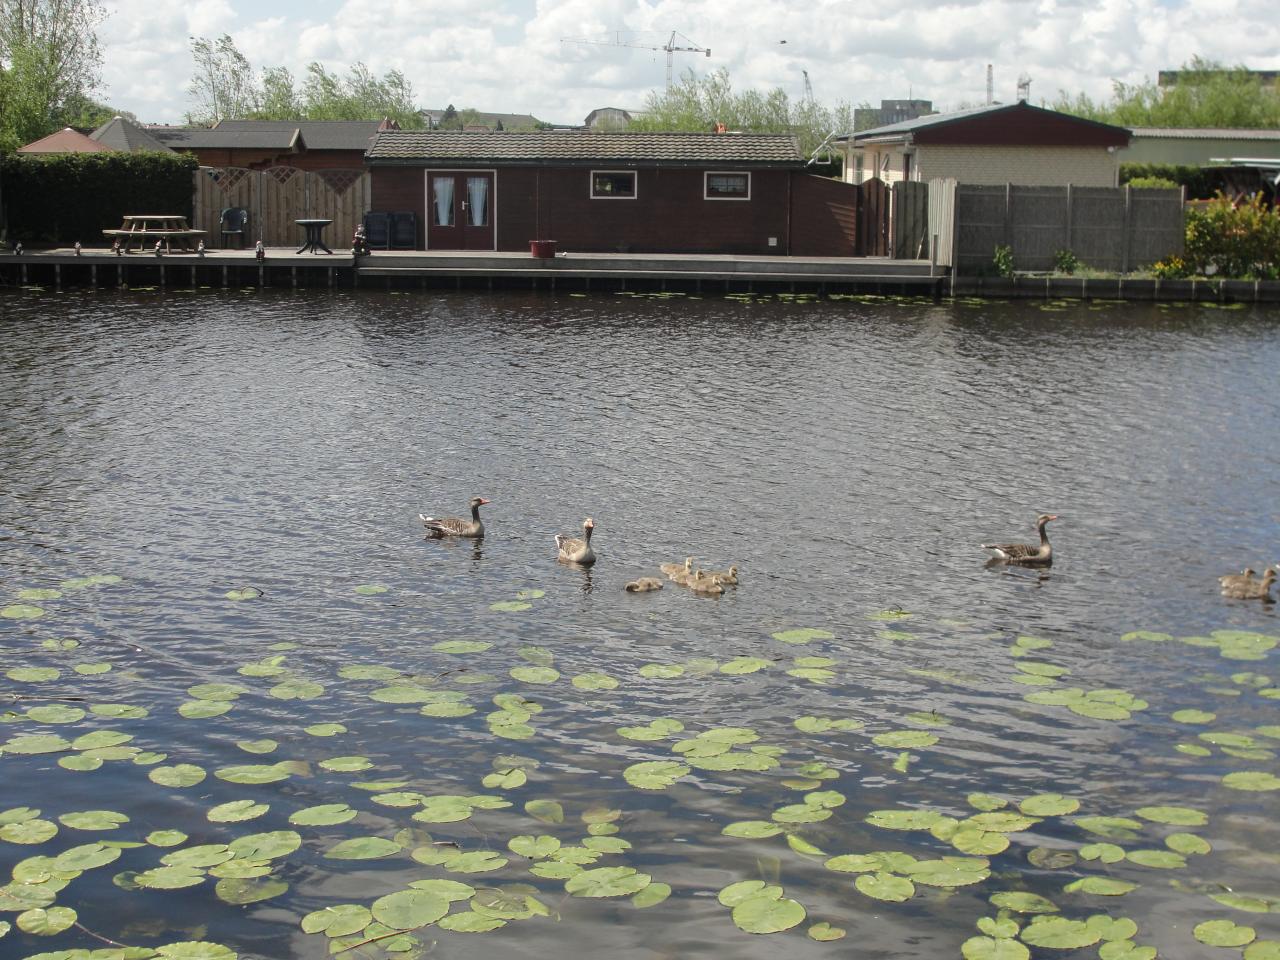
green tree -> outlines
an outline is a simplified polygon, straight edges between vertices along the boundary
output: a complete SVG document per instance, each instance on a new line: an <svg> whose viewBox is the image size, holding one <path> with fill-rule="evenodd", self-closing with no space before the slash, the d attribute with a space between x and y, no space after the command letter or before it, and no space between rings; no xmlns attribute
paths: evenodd
<svg viewBox="0 0 1280 960"><path fill-rule="evenodd" d="M251 64L236 47L232 38L226 33L216 40L205 38L192 38L191 47L196 69L187 90L195 102L195 107L185 115L188 123L211 124L224 119L239 119L252 116L258 109L261 99L261 93Z"/></svg>
<svg viewBox="0 0 1280 960"><path fill-rule="evenodd" d="M1212 60L1195 57L1180 69L1176 83L1165 88L1149 81L1136 84L1114 83L1110 101L1095 101L1083 94L1072 96L1063 91L1051 105L1053 109L1103 122L1132 127L1280 128L1280 85L1267 85L1243 66L1226 67Z"/></svg>
<svg viewBox="0 0 1280 960"><path fill-rule="evenodd" d="M731 130L759 133L790 133L797 137L802 152L809 155L833 132L842 133L852 130L852 108L846 102L832 109L810 100L792 101L783 89L734 91L727 69L721 68L701 77L687 70L676 85L662 91L652 91L647 95L644 113L634 118L628 129L641 132L677 131L710 132L720 124Z"/></svg>
<svg viewBox="0 0 1280 960"><path fill-rule="evenodd" d="M293 76L285 67L268 67L261 72L261 89L258 106L252 117L256 119L296 119L303 117L303 108L300 98L295 89Z"/></svg>
<svg viewBox="0 0 1280 960"><path fill-rule="evenodd" d="M95 0L0 0L0 144L18 145L37 139L68 123L100 83L101 54L95 30L106 14Z"/></svg>

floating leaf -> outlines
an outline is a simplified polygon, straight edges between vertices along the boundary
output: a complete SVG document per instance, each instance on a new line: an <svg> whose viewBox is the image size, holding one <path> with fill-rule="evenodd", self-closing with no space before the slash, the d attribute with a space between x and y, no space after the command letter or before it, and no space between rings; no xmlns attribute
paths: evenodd
<svg viewBox="0 0 1280 960"><path fill-rule="evenodd" d="M834 634L825 630L814 628L796 628L773 633L772 638L781 642L791 644L806 644L816 640L834 639Z"/></svg>
<svg viewBox="0 0 1280 960"><path fill-rule="evenodd" d="M1153 822L1186 826L1201 826L1207 824L1208 816L1201 811L1192 808L1177 806L1149 806L1139 808L1134 811L1136 815Z"/></svg>
<svg viewBox="0 0 1280 960"><path fill-rule="evenodd" d="M796 926L806 918L806 910L797 901L785 898L775 898L764 896L755 896L747 899L732 907L732 919L736 926L748 933L764 935L780 932Z"/></svg>
<svg viewBox="0 0 1280 960"><path fill-rule="evenodd" d="M353 591L360 595L367 596L382 594L388 592L390 588L388 586L380 584L363 584L355 587Z"/></svg>
<svg viewBox="0 0 1280 960"><path fill-rule="evenodd" d="M368 908L358 904L341 904L313 911L302 918L301 927L304 932L309 933L325 932L332 938L346 936L364 930L372 921L372 915Z"/></svg>
<svg viewBox="0 0 1280 960"><path fill-rule="evenodd" d="M1193 936L1199 941L1209 946L1226 947L1240 947L1253 942L1257 935L1253 927L1238 925L1229 920L1214 920L1200 923L1193 928Z"/></svg>
<svg viewBox="0 0 1280 960"><path fill-rule="evenodd" d="M251 800L235 800L218 805L210 809L206 816L212 822L240 822L255 819L267 813L270 805L255 802Z"/></svg>
<svg viewBox="0 0 1280 960"><path fill-rule="evenodd" d="M1243 952L1243 960L1280 960L1280 940L1257 940L1246 947Z"/></svg>
<svg viewBox="0 0 1280 960"><path fill-rule="evenodd" d="M8 754L25 755L35 755L59 752L71 749L71 743L62 737L50 734L15 736L3 744L3 751Z"/></svg>
<svg viewBox="0 0 1280 960"><path fill-rule="evenodd" d="M527 802L524 807L526 813L530 816L543 822L556 824L564 822L564 813L562 805L557 801L546 799L536 799Z"/></svg>
<svg viewBox="0 0 1280 960"><path fill-rule="evenodd" d="M1280 790L1280 778L1270 773L1258 771L1238 771L1225 775L1222 779L1223 786L1236 790L1256 792Z"/></svg>
<svg viewBox="0 0 1280 960"><path fill-rule="evenodd" d="M371 912L374 919L390 928L398 930L409 930L436 922L448 913L450 901L429 891L410 888L376 899L371 906Z"/></svg>
<svg viewBox="0 0 1280 960"><path fill-rule="evenodd" d="M889 902L905 902L915 893L914 884L909 879L882 872L873 874L868 873L860 874L855 881L856 888L867 897Z"/></svg>
<svg viewBox="0 0 1280 960"><path fill-rule="evenodd" d="M485 641L467 640L455 640L453 641L444 641L433 644L431 649L442 653L458 655L484 652L491 648L494 644Z"/></svg>
<svg viewBox="0 0 1280 960"><path fill-rule="evenodd" d="M864 819L870 824L888 829L899 830L927 830L937 822L943 815L935 810L877 810L868 814Z"/></svg>
<svg viewBox="0 0 1280 960"><path fill-rule="evenodd" d="M1006 891L994 894L990 898L990 902L998 908L1019 913L1037 914L1056 913L1059 909L1055 904L1040 895L1021 891Z"/></svg>
<svg viewBox="0 0 1280 960"><path fill-rule="evenodd" d="M224 595L227 599L235 601L245 601L260 598L263 594L262 590L252 587L245 587L243 588L238 588L227 591Z"/></svg>
<svg viewBox="0 0 1280 960"><path fill-rule="evenodd" d="M160 847L168 847L180 845L188 839L187 834L175 829L159 830L149 833L146 838L146 843Z"/></svg>
<svg viewBox="0 0 1280 960"><path fill-rule="evenodd" d="M282 781L291 775L293 769L285 762L273 764L252 764L236 765L220 768L215 771L215 776L228 782L251 785L258 785Z"/></svg>
<svg viewBox="0 0 1280 960"><path fill-rule="evenodd" d="M1171 717L1175 722L1191 724L1204 724L1212 722L1216 718L1216 714L1211 712L1195 709L1183 709L1173 713Z"/></svg>
<svg viewBox="0 0 1280 960"><path fill-rule="evenodd" d="M257 754L263 754L272 752L277 749L279 745L277 741L270 739L262 739L258 740L244 740L236 741L236 746L246 752Z"/></svg>
<svg viewBox="0 0 1280 960"><path fill-rule="evenodd" d="M830 923L824 921L813 925L808 929L807 934L811 939L821 942L835 941L843 938L847 935L845 929L831 925Z"/></svg>
<svg viewBox="0 0 1280 960"><path fill-rule="evenodd" d="M1019 803L1019 809L1025 814L1036 817L1058 816L1073 813L1080 808L1079 800L1054 793L1035 795L1025 799Z"/></svg>
<svg viewBox="0 0 1280 960"><path fill-rule="evenodd" d="M53 936L71 927L77 920L76 910L61 906L54 906L47 909L39 908L24 911L17 916L15 922L16 926L25 933L40 936Z"/></svg>
<svg viewBox="0 0 1280 960"><path fill-rule="evenodd" d="M690 772L690 766L672 761L650 761L633 764L623 771L625 779L632 785L640 789L659 790L669 787L679 778Z"/></svg>
<svg viewBox="0 0 1280 960"><path fill-rule="evenodd" d="M652 882L631 897L631 903L638 909L643 909L654 906L663 902L670 896L672 889L668 884L660 882Z"/></svg>
<svg viewBox="0 0 1280 960"><path fill-rule="evenodd" d="M29 604L13 604L0 608L0 617L17 620L30 619L36 619L42 617L45 611L41 607Z"/></svg>
<svg viewBox="0 0 1280 960"><path fill-rule="evenodd" d="M523 682L535 684L548 684L553 683L560 678L560 672L549 666L532 666L513 667L509 672L512 678Z"/></svg>
<svg viewBox="0 0 1280 960"><path fill-rule="evenodd" d="M741 838L758 839L772 837L784 832L777 824L765 821L742 821L728 824L722 831L723 835Z"/></svg>
<svg viewBox="0 0 1280 960"><path fill-rule="evenodd" d="M597 672L588 672L574 676L571 682L576 688L589 691L612 690L618 687L619 681L608 674Z"/></svg>
<svg viewBox="0 0 1280 960"><path fill-rule="evenodd" d="M1181 868L1186 866L1185 858L1172 850L1140 849L1126 852L1129 861L1149 868L1172 869Z"/></svg>
<svg viewBox="0 0 1280 960"><path fill-rule="evenodd" d="M1106 896L1120 896L1128 893L1137 888L1138 884L1108 877L1090 876L1081 878L1066 885L1063 889L1068 892L1078 892Z"/></svg>
<svg viewBox="0 0 1280 960"><path fill-rule="evenodd" d="M438 926L443 929L458 933L479 933L491 931L506 925L506 921L499 918L487 916L472 910L449 915L439 921Z"/></svg>
<svg viewBox="0 0 1280 960"><path fill-rule="evenodd" d="M1047 917L1039 916L1020 932L1020 938L1026 943L1036 946L1057 949L1076 949L1096 944L1101 938L1100 933L1083 921L1072 920L1064 917Z"/></svg>
<svg viewBox="0 0 1280 960"><path fill-rule="evenodd" d="M64 814L58 818L63 825L73 829L86 830L108 830L117 829L120 825L129 821L129 817L122 813L104 810L96 810Z"/></svg>
<svg viewBox="0 0 1280 960"><path fill-rule="evenodd" d="M359 860L383 858L400 852L402 848L399 843L379 837L358 837L342 841L327 851L324 855L327 859Z"/></svg>
<svg viewBox="0 0 1280 960"><path fill-rule="evenodd" d="M159 785L177 788L185 788L199 783L205 779L207 773L201 768L191 764L179 764L172 766L165 766L155 767L148 771L148 778Z"/></svg>
<svg viewBox="0 0 1280 960"><path fill-rule="evenodd" d="M1027 960L1031 952L1022 944L1015 939L980 936L971 938L961 945L961 951L965 960Z"/></svg>
<svg viewBox="0 0 1280 960"><path fill-rule="evenodd" d="M648 886L653 878L647 874L641 873L630 867L603 867L583 871L566 880L566 892L574 896L595 898L628 895L636 893Z"/></svg>
<svg viewBox="0 0 1280 960"><path fill-rule="evenodd" d="M502 601L491 604L488 608L492 611L501 612L519 612L533 608L532 602L518 601Z"/></svg>
<svg viewBox="0 0 1280 960"><path fill-rule="evenodd" d="M873 743L879 746L897 749L926 747L937 743L939 739L937 735L924 731L903 730L882 733L873 737Z"/></svg>
<svg viewBox="0 0 1280 960"><path fill-rule="evenodd" d="M263 901L281 895L289 889L289 883L278 879L224 878L219 880L215 887L215 893L224 902L235 905L245 905Z"/></svg>
<svg viewBox="0 0 1280 960"><path fill-rule="evenodd" d="M1165 838L1166 845L1172 850L1185 855L1204 855L1210 853L1212 848L1209 842L1196 835L1188 833L1174 833Z"/></svg>

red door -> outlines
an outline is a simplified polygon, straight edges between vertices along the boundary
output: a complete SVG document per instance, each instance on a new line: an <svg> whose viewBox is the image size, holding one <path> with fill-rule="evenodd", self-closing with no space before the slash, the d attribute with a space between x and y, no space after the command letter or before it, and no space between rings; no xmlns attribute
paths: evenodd
<svg viewBox="0 0 1280 960"><path fill-rule="evenodd" d="M495 250L494 215L494 174L490 172L457 172L428 170L427 175L427 248L434 250Z"/></svg>

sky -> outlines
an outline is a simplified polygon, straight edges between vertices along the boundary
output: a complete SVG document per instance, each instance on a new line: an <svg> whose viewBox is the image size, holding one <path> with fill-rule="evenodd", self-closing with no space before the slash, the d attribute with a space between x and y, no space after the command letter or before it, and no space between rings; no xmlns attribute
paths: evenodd
<svg viewBox="0 0 1280 960"><path fill-rule="evenodd" d="M1258 69L1280 69L1280 19L1271 0L914 0L879 5L849 0L514 0L290 0L268 3L232 0L103 0L108 16L98 29L104 55L102 100L147 122L179 123L191 104L186 90L193 71L189 38L229 35L255 67L284 66L300 77L312 60L341 72L360 61L378 75L397 68L411 81L419 106L530 114L553 123L581 123L595 107L643 108L648 92L664 87L667 55L661 50L567 42L566 38L610 40L661 47L676 30L679 45L710 49L711 54L674 52L675 72L728 69L735 90L782 88L796 100L804 95L804 71L808 72L816 100L828 106L911 98L930 100L940 111L985 102L987 64L993 67L995 100L1013 101L1020 76L1031 78L1031 102L1052 101L1062 91L1106 99L1114 82L1141 83L1199 56Z"/></svg>

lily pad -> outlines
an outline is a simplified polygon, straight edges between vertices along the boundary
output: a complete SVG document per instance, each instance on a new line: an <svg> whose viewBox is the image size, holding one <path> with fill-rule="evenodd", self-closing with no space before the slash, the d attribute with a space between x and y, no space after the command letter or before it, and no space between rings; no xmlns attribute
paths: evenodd
<svg viewBox="0 0 1280 960"><path fill-rule="evenodd" d="M905 902L915 893L914 883L906 878L883 872L873 874L865 873L858 876L855 882L856 888L866 896L879 900L891 902Z"/></svg>
<svg viewBox="0 0 1280 960"><path fill-rule="evenodd" d="M407 889L379 898L371 906L371 912L374 919L392 929L401 930L414 929L438 921L449 912L450 903L447 899L429 891L417 889Z"/></svg>
<svg viewBox="0 0 1280 960"><path fill-rule="evenodd" d="M402 849L401 845L394 841L378 837L358 837L345 840L330 848L324 855L328 859L355 860L378 859L398 854Z"/></svg>
<svg viewBox="0 0 1280 960"><path fill-rule="evenodd" d="M1257 936L1254 928L1237 924L1229 920L1214 920L1200 923L1193 928L1193 936L1200 942L1210 946L1223 947L1241 947L1253 942Z"/></svg>
<svg viewBox="0 0 1280 960"><path fill-rule="evenodd" d="M595 898L628 895L635 894L649 885L652 880L650 875L642 873L631 867L606 867L584 870L568 879L565 886L566 892L574 896Z"/></svg>
<svg viewBox="0 0 1280 960"><path fill-rule="evenodd" d="M784 898L775 899L763 896L757 896L746 899L732 908L732 919L737 927L748 933L763 935L781 932L796 926L806 919L806 912L803 906L795 900Z"/></svg>
<svg viewBox="0 0 1280 960"><path fill-rule="evenodd" d="M818 640L834 639L834 634L826 630L815 628L796 628L777 632L771 634L772 638L781 642L791 644L806 644Z"/></svg>

